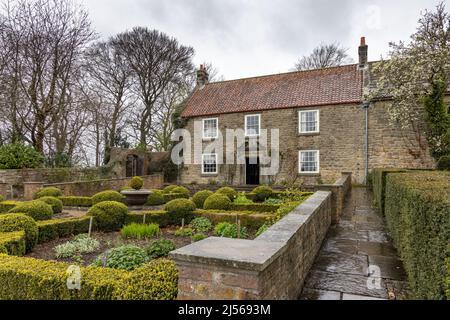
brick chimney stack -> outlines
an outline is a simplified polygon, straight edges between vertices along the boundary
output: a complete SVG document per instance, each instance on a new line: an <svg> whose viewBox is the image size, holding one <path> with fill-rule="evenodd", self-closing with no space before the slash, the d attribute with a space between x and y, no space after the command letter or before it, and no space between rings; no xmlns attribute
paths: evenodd
<svg viewBox="0 0 450 320"><path fill-rule="evenodd" d="M367 46L365 37L361 37L361 42L359 48L359 68L364 68L367 66L368 62L368 44Z"/></svg>
<svg viewBox="0 0 450 320"><path fill-rule="evenodd" d="M206 85L208 83L209 79L209 75L203 63L197 71L197 82L196 82L198 87L202 87Z"/></svg>

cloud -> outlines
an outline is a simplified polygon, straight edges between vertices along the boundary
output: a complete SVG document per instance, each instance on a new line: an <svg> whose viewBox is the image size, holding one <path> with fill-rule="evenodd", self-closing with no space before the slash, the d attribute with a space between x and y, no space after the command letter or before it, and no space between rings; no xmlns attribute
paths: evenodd
<svg viewBox="0 0 450 320"><path fill-rule="evenodd" d="M379 0L343 0L337 1L319 0L141 0L84 0L84 4L90 13L94 27L104 38L138 25L157 29L177 38L182 44L194 47L196 51L195 63L211 61L227 79L289 71L300 56L308 54L319 43L338 42L349 49L349 54L357 61L357 48L360 36L366 36L369 46L369 57L372 61L387 53L389 41L407 40L414 31L421 11L426 8L432 9L440 0L401 0L397 1Z"/></svg>

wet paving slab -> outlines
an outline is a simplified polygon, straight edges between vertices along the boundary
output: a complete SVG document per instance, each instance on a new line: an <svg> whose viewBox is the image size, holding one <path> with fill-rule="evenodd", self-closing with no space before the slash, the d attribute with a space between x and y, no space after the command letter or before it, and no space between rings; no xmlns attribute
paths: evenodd
<svg viewBox="0 0 450 320"><path fill-rule="evenodd" d="M409 295L405 272L401 261L388 235L383 218L372 205L372 195L369 189L363 188L354 188L349 196L340 221L337 225L331 227L321 249L305 282L303 292L299 299L308 300L354 300L407 299Z"/></svg>

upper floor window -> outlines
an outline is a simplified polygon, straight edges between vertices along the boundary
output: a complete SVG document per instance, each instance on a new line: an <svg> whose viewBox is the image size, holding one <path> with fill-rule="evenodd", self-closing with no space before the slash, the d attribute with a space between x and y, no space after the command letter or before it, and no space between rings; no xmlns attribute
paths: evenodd
<svg viewBox="0 0 450 320"><path fill-rule="evenodd" d="M302 133L318 133L319 131L319 110L307 110L305 111L299 111L299 132Z"/></svg>
<svg viewBox="0 0 450 320"><path fill-rule="evenodd" d="M260 131L261 119L259 114L255 115L246 115L245 118L245 135L248 136L258 136L260 135Z"/></svg>
<svg viewBox="0 0 450 320"><path fill-rule="evenodd" d="M217 164L217 154L213 153L214 154L202 154L202 174L217 174L218 169Z"/></svg>
<svg viewBox="0 0 450 320"><path fill-rule="evenodd" d="M218 136L218 118L212 118L208 119L203 119L203 139L216 139Z"/></svg>
<svg viewBox="0 0 450 320"><path fill-rule="evenodd" d="M320 169L319 151L317 150L308 150L306 151L299 151L299 173L319 173Z"/></svg>

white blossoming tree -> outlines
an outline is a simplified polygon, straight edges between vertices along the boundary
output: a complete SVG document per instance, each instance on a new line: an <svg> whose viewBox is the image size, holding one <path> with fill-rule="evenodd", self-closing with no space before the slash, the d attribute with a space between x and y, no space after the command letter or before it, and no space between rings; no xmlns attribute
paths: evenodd
<svg viewBox="0 0 450 320"><path fill-rule="evenodd" d="M391 124L406 132L414 132L415 145L419 150L424 151L426 146L424 137L427 133L423 104L424 98L433 93L433 88L438 81L444 81L445 88L449 88L450 74L450 15L446 10L444 3L440 3L434 11L425 11L419 20L417 30L411 37L410 42L389 43L391 49L388 59L380 61L373 66L372 73L376 79L376 87L369 92L366 98L372 100L382 97L388 97L392 99L388 109Z"/></svg>

